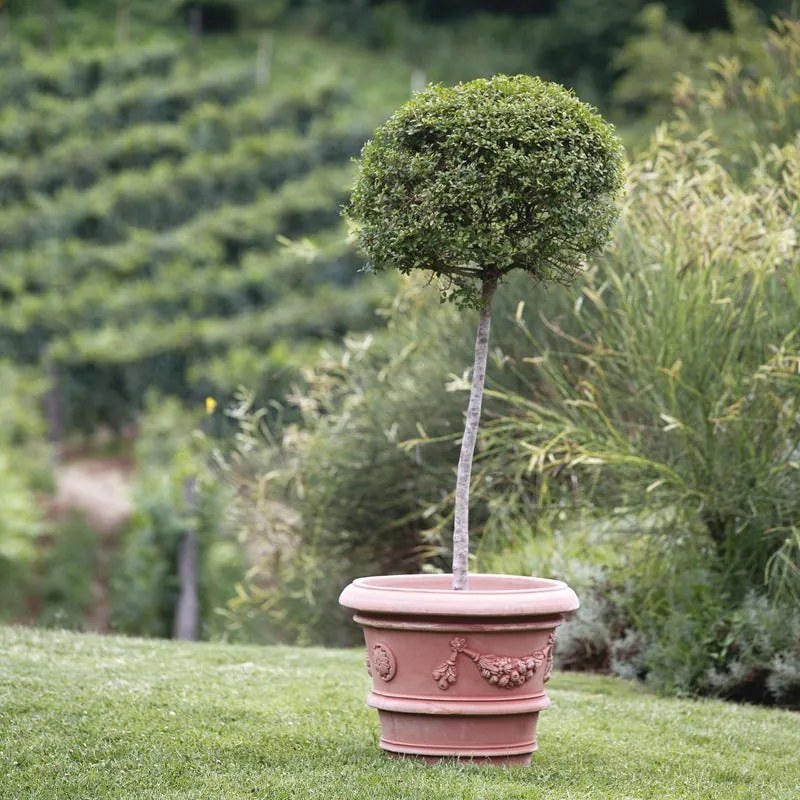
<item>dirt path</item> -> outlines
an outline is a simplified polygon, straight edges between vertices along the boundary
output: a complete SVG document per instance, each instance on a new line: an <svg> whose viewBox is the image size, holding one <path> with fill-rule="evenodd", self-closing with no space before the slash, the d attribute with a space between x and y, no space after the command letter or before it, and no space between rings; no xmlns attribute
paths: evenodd
<svg viewBox="0 0 800 800"><path fill-rule="evenodd" d="M56 470L56 492L55 503L59 512L77 511L83 514L91 526L101 534L115 533L130 516L133 510L131 495L131 465L125 461L106 459L87 459L64 464Z"/></svg>
<svg viewBox="0 0 800 800"><path fill-rule="evenodd" d="M83 459L62 464L55 473L56 489L53 511L60 516L77 511L100 536L92 588L93 601L86 618L86 626L89 631L102 632L109 630L110 602L108 582L111 560L117 546L117 533L134 511L131 490L133 466L129 461L118 459Z"/></svg>

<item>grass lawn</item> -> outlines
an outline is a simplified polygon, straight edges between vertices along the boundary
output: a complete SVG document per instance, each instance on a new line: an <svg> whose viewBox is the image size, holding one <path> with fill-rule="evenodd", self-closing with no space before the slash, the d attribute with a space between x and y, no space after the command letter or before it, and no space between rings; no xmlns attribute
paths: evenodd
<svg viewBox="0 0 800 800"><path fill-rule="evenodd" d="M540 717L539 745L532 767L499 768L450 764L433 766L385 757L378 749L377 715L363 706L368 684L361 652L167 643L0 627L0 799L112 798L116 800L186 798L289 800L387 798L421 800L546 798L550 800L711 798L800 799L800 714L720 703L658 698L618 680L556 672L550 686L554 706Z"/></svg>

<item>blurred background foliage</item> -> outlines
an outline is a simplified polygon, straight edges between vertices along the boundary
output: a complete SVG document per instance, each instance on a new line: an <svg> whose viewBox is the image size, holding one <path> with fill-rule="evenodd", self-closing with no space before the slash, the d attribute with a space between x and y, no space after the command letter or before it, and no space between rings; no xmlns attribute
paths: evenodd
<svg viewBox="0 0 800 800"><path fill-rule="evenodd" d="M226 621L221 611L248 568L246 551L232 534L224 530L223 517L230 498L230 488L211 467L211 444L218 431L214 430L215 421L198 413L189 415L177 400L150 394L147 399L147 409L135 447L136 476L133 488L135 511L121 533L111 574L111 593L110 628L128 634L164 637L172 636L176 604L180 590L177 566L181 539L189 529L196 535L198 543L197 589L199 603L200 639L217 639L226 636Z"/></svg>
<svg viewBox="0 0 800 800"><path fill-rule="evenodd" d="M0 616L6 621L111 629L137 635L170 636L179 589L177 558L182 535L192 529L198 540L201 636L343 645L355 635L335 602L342 585L359 573L448 569L448 525L475 320L438 305L435 291L394 277L366 277L338 213L353 176L352 160L371 131L416 88L500 72L537 74L569 85L617 124L632 160L628 206L611 253L591 266L575 290L537 291L518 278L499 293L472 517L476 568L565 577L577 586L585 608L560 639L562 663L644 679L661 691L800 704L800 363L797 241L800 30L793 2L615 2L496 2L370 2L366 0L116 0L8 0L0 9L0 381ZM130 486L132 514L111 533L57 503L61 467L77 457L113 459Z"/></svg>

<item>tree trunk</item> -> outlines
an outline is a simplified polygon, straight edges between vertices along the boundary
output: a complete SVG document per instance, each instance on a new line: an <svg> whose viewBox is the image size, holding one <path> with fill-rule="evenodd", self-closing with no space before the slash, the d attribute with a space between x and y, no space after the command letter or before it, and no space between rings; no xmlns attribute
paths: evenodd
<svg viewBox="0 0 800 800"><path fill-rule="evenodd" d="M467 590L469 543L469 494L472 464L479 424L488 355L491 318L491 305L497 283L493 282L484 282L482 295L483 303L480 312L475 348L470 395L458 466L456 490L453 541L453 590Z"/></svg>
<svg viewBox="0 0 800 800"><path fill-rule="evenodd" d="M202 8L195 6L190 6L188 13L189 43L188 44L189 55L196 63L198 67L200 66L201 52L204 21Z"/></svg>
<svg viewBox="0 0 800 800"><path fill-rule="evenodd" d="M7 5L0 9L0 40L7 42L11 42L11 26L10 9Z"/></svg>
<svg viewBox="0 0 800 800"><path fill-rule="evenodd" d="M46 47L48 56L52 56L55 48L57 16L57 5L56 0L49 0L45 6L44 12L46 19Z"/></svg>
<svg viewBox="0 0 800 800"><path fill-rule="evenodd" d="M196 532L190 527L183 535L179 544L178 563L178 572L180 593L173 620L173 639L196 641L199 637L200 623L198 545ZM188 509L193 512L196 507L196 491L194 481L189 478L184 485L185 501Z"/></svg>
<svg viewBox="0 0 800 800"><path fill-rule="evenodd" d="M273 39L267 34L262 34L259 38L256 56L255 77L255 84L260 87L268 84L270 77L274 51Z"/></svg>
<svg viewBox="0 0 800 800"><path fill-rule="evenodd" d="M62 454L62 411L60 385L58 365L53 361L48 359L45 364L45 371L48 383L48 387L45 399L45 403L48 425L48 432L51 448L51 459L54 470L60 465Z"/></svg>
<svg viewBox="0 0 800 800"><path fill-rule="evenodd" d="M129 38L130 22L130 0L117 0L116 31L116 38L117 42L127 42Z"/></svg>

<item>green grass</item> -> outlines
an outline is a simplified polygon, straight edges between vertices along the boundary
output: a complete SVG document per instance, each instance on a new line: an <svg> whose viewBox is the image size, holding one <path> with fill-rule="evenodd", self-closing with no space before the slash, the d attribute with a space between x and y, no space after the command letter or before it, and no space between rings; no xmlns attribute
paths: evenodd
<svg viewBox="0 0 800 800"><path fill-rule="evenodd" d="M558 673L551 683L554 706L542 715L539 728L540 749L530 768L496 768L451 764L432 766L385 757L378 749L377 717L363 705L367 684L361 652L174 643L0 628L0 799L133 798L295 799L421 798L425 800L530 798L599 800L659 798L794 799L800 796L800 716L787 712L706 701L672 700L653 696L617 679Z"/></svg>

